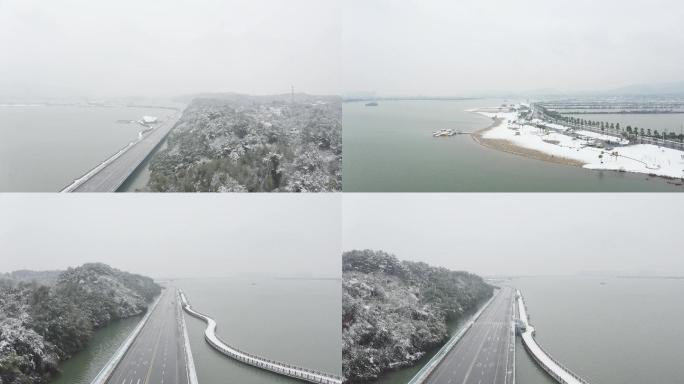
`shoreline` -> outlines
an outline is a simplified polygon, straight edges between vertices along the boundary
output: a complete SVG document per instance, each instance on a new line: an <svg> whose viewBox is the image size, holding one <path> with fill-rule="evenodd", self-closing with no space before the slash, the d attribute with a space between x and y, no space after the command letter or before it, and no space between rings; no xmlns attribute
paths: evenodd
<svg viewBox="0 0 684 384"><path fill-rule="evenodd" d="M577 160L551 155L538 150L531 149L517 145L509 140L503 139L496 139L486 138L482 135L488 131L499 126L505 120L502 118L495 118L493 123L489 126L481 129L470 135L473 140L482 146L488 148L511 154L537 160L559 164L579 167L583 167L586 163Z"/></svg>
<svg viewBox="0 0 684 384"><path fill-rule="evenodd" d="M593 171L610 171L618 173L628 173L636 175L642 175L648 179L653 178L659 179L671 185L680 186L684 185L684 178L635 171L605 168L595 168L589 163L579 160L551 154L535 149L525 147L505 138L488 138L484 137L486 133L500 126L506 119L501 117L497 117L492 124L471 134L471 138L480 145L484 147L515 155L537 160L563 165L574 166ZM474 109L469 112L480 114L489 117L485 112L479 109ZM629 157L623 156L623 157L635 160Z"/></svg>

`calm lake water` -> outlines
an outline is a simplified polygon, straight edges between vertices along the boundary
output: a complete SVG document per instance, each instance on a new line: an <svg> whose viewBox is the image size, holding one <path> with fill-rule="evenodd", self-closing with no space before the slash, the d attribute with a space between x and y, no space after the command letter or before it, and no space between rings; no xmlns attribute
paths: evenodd
<svg viewBox="0 0 684 384"><path fill-rule="evenodd" d="M490 119L464 110L499 105L505 100L468 100L464 101L381 101L377 107L367 107L362 103L343 103L344 146L343 167L343 187L346 192L441 192L459 191L481 192L590 191L684 191L684 187L667 184L663 179L634 174L587 170L577 167L550 163L501 152L480 146L467 135L444 138L433 138L432 132L445 127L469 132L488 127L491 123Z"/></svg>
<svg viewBox="0 0 684 384"><path fill-rule="evenodd" d="M142 318L142 315L133 317L113 322L105 327L95 331L93 338L86 349L76 354L71 358L60 364L61 374L54 380L50 383L57 384L90 384L95 377L110 359L114 353L129 335Z"/></svg>
<svg viewBox="0 0 684 384"><path fill-rule="evenodd" d="M27 107L0 107L0 191L29 192L47 192L58 191L75 179L81 176L126 145L137 138L140 125L117 123L117 120L138 120L144 115L163 117L168 115L173 111L156 108L53 106L29 106Z"/></svg>
<svg viewBox="0 0 684 384"><path fill-rule="evenodd" d="M264 278L243 279L238 278L175 280L173 284L183 289L193 307L215 319L218 325L217 332L224 341L248 352L310 368L341 375L341 284L339 280L274 279ZM205 323L198 319L185 315L199 381L203 383L299 383L299 381L281 376L240 363L217 352L207 344L204 338Z"/></svg>
<svg viewBox="0 0 684 384"><path fill-rule="evenodd" d="M592 383L601 384L646 383L682 383L681 362L682 354L681 349L684 344L684 327L681 320L684 316L684 280L600 278L569 277L565 278L539 278L516 278L509 283L522 291L529 309L531 323L536 327L536 338L546 350L568 367ZM555 383L538 368L518 341L516 353L516 382L526 384L548 384Z"/></svg>

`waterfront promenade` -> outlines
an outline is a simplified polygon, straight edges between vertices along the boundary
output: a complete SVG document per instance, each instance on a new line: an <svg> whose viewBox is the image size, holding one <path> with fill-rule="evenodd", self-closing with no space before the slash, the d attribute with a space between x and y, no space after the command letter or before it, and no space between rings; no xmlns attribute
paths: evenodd
<svg viewBox="0 0 684 384"><path fill-rule="evenodd" d="M328 384L342 384L342 378L332 374L300 367L287 363L273 360L243 351L226 343L219 338L216 333L217 324L212 318L193 309L182 291L179 291L182 308L189 314L207 323L205 334L205 340L215 349L227 356L234 359L257 368L267 370L282 375L313 383Z"/></svg>

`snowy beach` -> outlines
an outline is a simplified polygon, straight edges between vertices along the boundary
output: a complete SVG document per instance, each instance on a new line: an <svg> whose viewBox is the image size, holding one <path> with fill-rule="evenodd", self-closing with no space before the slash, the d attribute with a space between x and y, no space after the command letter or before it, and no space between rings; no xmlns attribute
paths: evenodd
<svg viewBox="0 0 684 384"><path fill-rule="evenodd" d="M504 111L500 112L495 108L484 108L470 111L495 119L495 123L488 128L473 135L474 139L483 145L507 152L542 160L580 166L589 169L640 173L672 178L684 178L684 151L667 148L649 144L629 144L628 140L620 137L602 134L584 130L572 129L563 125L550 123L535 119L527 121L518 118L517 112Z"/></svg>

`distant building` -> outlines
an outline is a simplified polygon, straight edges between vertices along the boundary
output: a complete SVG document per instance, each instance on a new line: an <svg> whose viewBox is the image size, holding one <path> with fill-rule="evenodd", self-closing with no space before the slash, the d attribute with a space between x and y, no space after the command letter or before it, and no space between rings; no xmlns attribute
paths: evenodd
<svg viewBox="0 0 684 384"><path fill-rule="evenodd" d="M157 117L151 116L143 116L142 119L143 124L152 124L157 123L158 119Z"/></svg>

